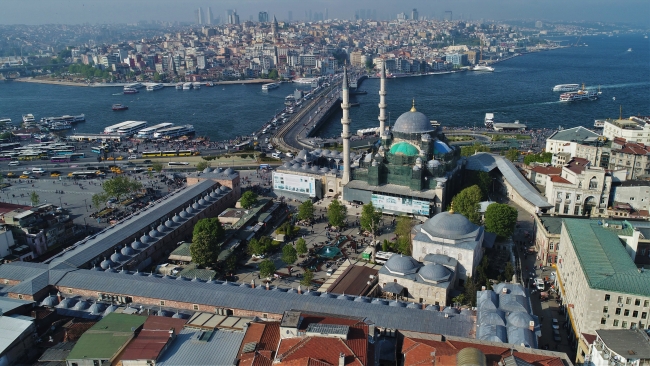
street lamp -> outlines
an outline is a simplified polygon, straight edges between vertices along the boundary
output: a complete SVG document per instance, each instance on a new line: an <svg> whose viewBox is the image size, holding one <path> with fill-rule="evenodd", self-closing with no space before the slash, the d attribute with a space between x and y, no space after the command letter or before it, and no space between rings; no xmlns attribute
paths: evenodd
<svg viewBox="0 0 650 366"><path fill-rule="evenodd" d="M84 204L87 211L88 213L88 208L86 202L87 199L84 199Z"/></svg>

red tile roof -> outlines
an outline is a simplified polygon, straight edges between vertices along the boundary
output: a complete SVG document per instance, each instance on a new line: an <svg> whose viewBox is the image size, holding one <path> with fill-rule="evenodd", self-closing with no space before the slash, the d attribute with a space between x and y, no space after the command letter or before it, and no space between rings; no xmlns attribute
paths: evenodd
<svg viewBox="0 0 650 366"><path fill-rule="evenodd" d="M571 182L565 179L560 176L555 176L555 175L550 177L552 182L559 183L567 184L571 184Z"/></svg>
<svg viewBox="0 0 650 366"><path fill-rule="evenodd" d="M549 167L543 166L536 166L531 169L531 170L535 172L540 174L551 175L557 175L561 174L562 169L560 167L556 167L548 166Z"/></svg>
<svg viewBox="0 0 650 366"><path fill-rule="evenodd" d="M596 339L598 337L595 335L585 333L581 333L584 339L586 340L587 344L591 345Z"/></svg>
<svg viewBox="0 0 650 366"><path fill-rule="evenodd" d="M338 365L340 353L345 356L345 365L356 365L360 366L365 365L355 354L345 341L341 339L332 337L307 337L302 339L298 344L282 354L277 354L280 361L280 365L293 361L308 358L312 358L333 365Z"/></svg>
<svg viewBox="0 0 650 366"><path fill-rule="evenodd" d="M171 318L156 316L149 316L143 325L143 328L134 340L132 340L124 350L120 357L121 360L157 360L167 343L171 341L170 332L172 329L176 335L184 326L187 320L181 319Z"/></svg>
<svg viewBox="0 0 650 366"><path fill-rule="evenodd" d="M242 341L238 354L240 361L239 365L254 366L268 366L272 365L272 361L280 339L279 322L269 322L267 323L252 323L250 324ZM252 342L257 343L255 351L251 352L243 353L243 346Z"/></svg>
<svg viewBox="0 0 650 366"><path fill-rule="evenodd" d="M511 356L511 349L506 346L496 346L477 343L447 340L420 339L407 337L404 337L401 353L404 355L403 366L412 366L426 364L432 364L451 365L456 364L456 356L459 351L465 348L475 348L481 351L486 357L487 365L492 366L496 366L505 358ZM522 360L529 363L534 366L563 366L564 364L561 358L547 355L514 351L513 355ZM432 352L435 352L435 356L432 356ZM434 363L433 357L437 358Z"/></svg>

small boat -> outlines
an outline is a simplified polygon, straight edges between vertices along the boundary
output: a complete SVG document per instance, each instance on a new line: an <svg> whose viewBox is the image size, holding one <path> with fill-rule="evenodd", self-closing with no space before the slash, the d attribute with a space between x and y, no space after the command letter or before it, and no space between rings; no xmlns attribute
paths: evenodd
<svg viewBox="0 0 650 366"><path fill-rule="evenodd" d="M125 87L123 90L123 94L135 94L140 92L137 90L138 89Z"/></svg>
<svg viewBox="0 0 650 366"><path fill-rule="evenodd" d="M113 104L112 106L112 110L114 111L118 111L127 110L128 108L129 107L121 104Z"/></svg>
<svg viewBox="0 0 650 366"><path fill-rule="evenodd" d="M627 52L632 52L632 48L628 48Z"/></svg>
<svg viewBox="0 0 650 366"><path fill-rule="evenodd" d="M567 92L576 91L580 89L580 85L578 84L560 84L555 86L554 85L553 91L560 92Z"/></svg>
<svg viewBox="0 0 650 366"><path fill-rule="evenodd" d="M208 87L212 87L214 86L213 82L209 81L207 82L206 82L205 86Z"/></svg>
<svg viewBox="0 0 650 366"><path fill-rule="evenodd" d="M165 87L164 86L164 85L160 83L156 83L156 84L147 85L146 90L148 91L152 91L159 90Z"/></svg>
<svg viewBox="0 0 650 366"><path fill-rule="evenodd" d="M182 90L183 88L183 83L178 83L175 85L175 89L178 90Z"/></svg>
<svg viewBox="0 0 650 366"><path fill-rule="evenodd" d="M489 72L493 72L494 70L494 68L488 65L485 63L483 64L478 64L471 69L474 71Z"/></svg>

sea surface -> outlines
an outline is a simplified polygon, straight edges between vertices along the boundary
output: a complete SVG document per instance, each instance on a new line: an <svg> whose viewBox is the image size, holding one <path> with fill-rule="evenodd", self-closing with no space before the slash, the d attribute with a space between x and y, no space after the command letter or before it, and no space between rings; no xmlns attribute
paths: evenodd
<svg viewBox="0 0 650 366"><path fill-rule="evenodd" d="M402 113L410 110L413 98L418 110L445 126L482 126L485 113L495 112L497 121L512 122L516 119L532 128L549 128L583 126L592 127L595 118L618 118L620 106L625 117L634 114L650 115L650 42L641 35L609 36L582 37L581 41L589 45L523 55L497 64L493 73L464 72L455 74L389 79L387 83L387 101L391 124ZM123 95L117 87L80 87L14 82L0 82L0 117L8 117L18 124L22 114L33 113L38 120L42 117L84 113L87 121L76 126L76 132L99 133L106 126L128 120L145 120L151 125L163 122L194 125L199 136L207 136L214 140L223 140L255 132L284 106L283 99L299 85L287 84L268 92L262 92L259 84L240 84L210 87L187 91L167 88L151 92L142 89L136 95ZM353 130L378 126L379 79L367 79L360 86L369 93L352 98L362 104L350 111ZM585 83L587 87L600 88L602 93L600 100L571 103L558 103L559 93L551 91L554 84ZM327 137L340 134L340 111L320 130L320 135ZM129 107L128 111L113 112L110 106L121 102Z"/></svg>

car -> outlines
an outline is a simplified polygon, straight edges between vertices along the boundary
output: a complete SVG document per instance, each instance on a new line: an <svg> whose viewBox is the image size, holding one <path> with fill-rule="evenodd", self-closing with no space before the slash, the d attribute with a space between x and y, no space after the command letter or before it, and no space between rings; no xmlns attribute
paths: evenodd
<svg viewBox="0 0 650 366"><path fill-rule="evenodd" d="M61 174L56 172L52 172L50 175L50 176L55 178L60 176Z"/></svg>
<svg viewBox="0 0 650 366"><path fill-rule="evenodd" d="M119 156L115 159L118 160L123 160L124 159L123 156Z"/></svg>
<svg viewBox="0 0 650 366"><path fill-rule="evenodd" d="M552 321L552 328L556 330L559 330L559 323L557 319L553 318Z"/></svg>
<svg viewBox="0 0 650 366"><path fill-rule="evenodd" d="M32 173L37 173L41 174L47 172L42 168L32 168Z"/></svg>
<svg viewBox="0 0 650 366"><path fill-rule="evenodd" d="M535 284L537 289L541 291L545 290L545 284L543 279L539 278L538 278L536 279L535 280Z"/></svg>
<svg viewBox="0 0 650 366"><path fill-rule="evenodd" d="M28 179L29 177L28 175L22 174L24 175L20 175L19 178L22 179Z"/></svg>
<svg viewBox="0 0 650 366"><path fill-rule="evenodd" d="M10 162L9 162L8 166L19 166L20 164L20 162L18 161L12 161Z"/></svg>
<svg viewBox="0 0 650 366"><path fill-rule="evenodd" d="M281 155L277 153L272 153L272 158L279 159L281 159Z"/></svg>
<svg viewBox="0 0 650 366"><path fill-rule="evenodd" d="M259 259L264 259L265 257L265 255L264 254L256 255L258 254L254 254L253 253L252 258Z"/></svg>
<svg viewBox="0 0 650 366"><path fill-rule="evenodd" d="M22 175L29 175L33 172L29 171L24 171L23 170Z"/></svg>
<svg viewBox="0 0 650 366"><path fill-rule="evenodd" d="M130 155L130 157L129 155L127 159L129 160L136 159L137 159L137 156L135 155Z"/></svg>
<svg viewBox="0 0 650 366"><path fill-rule="evenodd" d="M293 158L294 156L291 152L288 152L284 154L289 158Z"/></svg>
<svg viewBox="0 0 650 366"><path fill-rule="evenodd" d="M8 172L7 175L7 177L14 177L16 174L12 172Z"/></svg>
<svg viewBox="0 0 650 366"><path fill-rule="evenodd" d="M152 162L151 160L147 159L143 161L143 164L151 164Z"/></svg>
<svg viewBox="0 0 650 366"><path fill-rule="evenodd" d="M553 337L554 341L559 342L561 342L562 339L560 333L558 329L554 329L553 332Z"/></svg>

